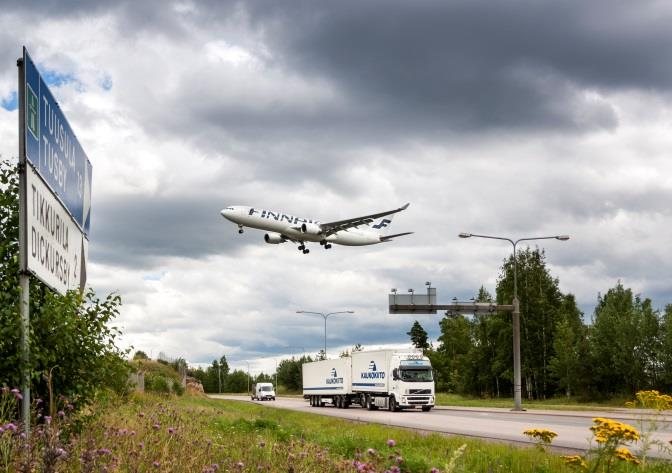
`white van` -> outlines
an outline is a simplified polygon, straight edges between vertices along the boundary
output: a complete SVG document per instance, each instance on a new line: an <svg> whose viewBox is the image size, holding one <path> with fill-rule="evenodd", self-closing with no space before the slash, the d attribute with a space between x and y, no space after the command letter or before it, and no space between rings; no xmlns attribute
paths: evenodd
<svg viewBox="0 0 672 473"><path fill-rule="evenodd" d="M274 387L272 383L257 383L253 385L253 389L251 397L252 400L275 400L275 394Z"/></svg>

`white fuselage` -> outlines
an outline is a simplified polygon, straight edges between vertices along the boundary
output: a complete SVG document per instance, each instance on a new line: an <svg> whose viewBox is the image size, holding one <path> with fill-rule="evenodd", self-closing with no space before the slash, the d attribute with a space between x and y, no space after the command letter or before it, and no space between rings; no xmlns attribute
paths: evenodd
<svg viewBox="0 0 672 473"><path fill-rule="evenodd" d="M303 242L319 242L324 241L341 245L358 246L381 243L380 234L368 226L361 228L353 228L342 230L327 236L320 234L306 233L301 230L302 224L319 224L319 222L279 212L270 211L258 208L242 206L231 206L221 210L221 215L228 220L242 227L247 227L280 234L292 240Z"/></svg>

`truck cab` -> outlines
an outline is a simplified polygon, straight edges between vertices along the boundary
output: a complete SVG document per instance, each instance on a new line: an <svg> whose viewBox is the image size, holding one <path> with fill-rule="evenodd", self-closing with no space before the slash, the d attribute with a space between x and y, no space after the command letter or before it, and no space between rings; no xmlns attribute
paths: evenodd
<svg viewBox="0 0 672 473"><path fill-rule="evenodd" d="M273 384L271 383L257 383L253 385L253 389L251 397L252 400L275 400L275 396L276 396Z"/></svg>
<svg viewBox="0 0 672 473"><path fill-rule="evenodd" d="M433 406L435 401L435 387L432 368L429 360L421 355L401 354L392 355L392 378L390 382L390 398L387 403L395 403L390 408L394 410L419 407L426 411L430 410Z"/></svg>

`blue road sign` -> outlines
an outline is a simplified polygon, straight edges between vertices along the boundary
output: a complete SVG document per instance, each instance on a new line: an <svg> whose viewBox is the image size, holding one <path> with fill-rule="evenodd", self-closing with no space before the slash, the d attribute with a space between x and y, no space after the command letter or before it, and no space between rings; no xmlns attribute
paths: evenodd
<svg viewBox="0 0 672 473"><path fill-rule="evenodd" d="M32 165L59 199L87 237L90 228L91 206L91 189L92 167L88 158L54 97L24 47L23 51L25 90L25 140L26 158Z"/></svg>

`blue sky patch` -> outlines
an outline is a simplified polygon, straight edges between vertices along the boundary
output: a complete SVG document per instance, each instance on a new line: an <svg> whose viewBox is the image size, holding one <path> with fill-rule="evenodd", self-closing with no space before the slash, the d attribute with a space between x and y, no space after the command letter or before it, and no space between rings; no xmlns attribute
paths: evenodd
<svg viewBox="0 0 672 473"><path fill-rule="evenodd" d="M5 109L9 111L15 111L18 107L18 97L16 91L12 91L10 95L2 98L0 101L0 106Z"/></svg>
<svg viewBox="0 0 672 473"><path fill-rule="evenodd" d="M112 79L109 75L105 75L99 82L101 88L107 91L111 90L113 85Z"/></svg>
<svg viewBox="0 0 672 473"><path fill-rule="evenodd" d="M160 281L167 273L163 271L157 274L150 274L143 276L143 280L148 281Z"/></svg>
<svg viewBox="0 0 672 473"><path fill-rule="evenodd" d="M59 87L66 84L77 81L75 77L71 74L61 74L55 71L51 70L47 70L41 73L42 77L47 84L47 85Z"/></svg>
<svg viewBox="0 0 672 473"><path fill-rule="evenodd" d="M76 76L72 74L62 74L57 72L53 70L45 70L44 72L40 71L41 76L48 86L60 87L69 84L73 84L78 92L84 92L84 87L80 80Z"/></svg>

